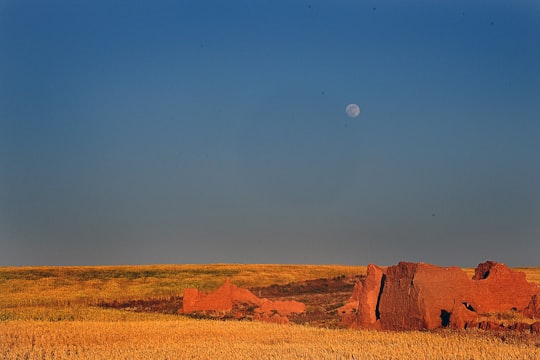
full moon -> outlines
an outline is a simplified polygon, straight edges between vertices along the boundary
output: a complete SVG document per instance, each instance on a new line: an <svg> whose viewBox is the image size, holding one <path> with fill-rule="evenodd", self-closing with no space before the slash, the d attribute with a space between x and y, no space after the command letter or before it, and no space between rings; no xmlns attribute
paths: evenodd
<svg viewBox="0 0 540 360"><path fill-rule="evenodd" d="M353 118L357 117L360 113L360 109L358 105L356 104L350 104L346 106L345 110L348 116L352 118Z"/></svg>

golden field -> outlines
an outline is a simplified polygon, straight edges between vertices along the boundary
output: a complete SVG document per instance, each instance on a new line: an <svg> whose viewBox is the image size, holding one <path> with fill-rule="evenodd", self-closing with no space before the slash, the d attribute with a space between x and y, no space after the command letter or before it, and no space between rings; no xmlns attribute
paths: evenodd
<svg viewBox="0 0 540 360"><path fill-rule="evenodd" d="M184 287L195 287L211 290L217 288L228 276L234 284L244 287L262 286L323 277L350 276L365 273L365 267L340 266L274 265L167 265L145 266L0 268L0 359L436 359L540 359L540 339L536 337L523 337L518 334L499 336L478 331L402 332L387 332L325 329L295 325L279 325L253 322L197 320L181 316L152 313L139 313L99 307L100 302L122 301L154 298L165 299L181 295ZM540 268L524 268L528 279L539 282Z"/></svg>

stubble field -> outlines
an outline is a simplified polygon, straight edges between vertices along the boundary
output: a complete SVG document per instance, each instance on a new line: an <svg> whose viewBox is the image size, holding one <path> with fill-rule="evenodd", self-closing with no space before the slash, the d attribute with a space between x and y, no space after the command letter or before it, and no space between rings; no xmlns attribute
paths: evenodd
<svg viewBox="0 0 540 360"><path fill-rule="evenodd" d="M103 303L124 302L136 299L172 300L181 297L184 287L196 287L206 290L216 289L228 276L235 285L249 288L312 279L365 274L366 267L339 266L263 265L158 265L150 266L0 268L0 358L7 359L294 359L540 359L540 339L515 333L503 335L479 331L397 332L386 332L340 329L330 329L296 325L280 325L243 321L222 321L198 320L176 314L140 312L102 307ZM540 283L540 268L526 268L527 278Z"/></svg>

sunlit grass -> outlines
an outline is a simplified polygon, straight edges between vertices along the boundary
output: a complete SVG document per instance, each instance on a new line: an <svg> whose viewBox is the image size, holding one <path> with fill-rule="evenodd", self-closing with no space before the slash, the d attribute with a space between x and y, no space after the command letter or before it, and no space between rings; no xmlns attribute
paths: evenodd
<svg viewBox="0 0 540 360"><path fill-rule="evenodd" d="M125 301L136 299L166 299L182 295L183 288L190 287L211 290L219 287L228 276L234 284L244 287L266 286L310 279L360 275L364 275L366 270L364 266L256 265L170 265L136 266L0 268L0 358L9 359L163 359L167 358L222 359L420 359L442 358L463 359L540 359L540 339L533 337L527 340L503 341L499 337L479 332L383 332L356 330L333 330L294 325L287 326L249 322L230 322L196 320L177 315L133 312L99 307L100 302ZM523 268L529 280L540 282L540 268ZM473 269L466 269L472 276Z"/></svg>
<svg viewBox="0 0 540 360"><path fill-rule="evenodd" d="M296 326L286 326L262 323L209 321L170 317L166 320L126 321L121 322L107 321L62 322L58 323L35 321L13 321L0 325L0 354L9 359L23 358L32 359L64 359L68 358L91 359L271 359L487 359L537 359L540 355L540 347L524 343L506 343L495 337L471 336L463 332L432 333L428 332L385 332L354 330L334 330Z"/></svg>

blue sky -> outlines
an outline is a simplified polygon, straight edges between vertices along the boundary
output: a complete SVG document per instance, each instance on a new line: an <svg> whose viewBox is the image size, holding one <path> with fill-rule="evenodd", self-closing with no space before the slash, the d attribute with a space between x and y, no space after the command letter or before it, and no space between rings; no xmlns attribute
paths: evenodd
<svg viewBox="0 0 540 360"><path fill-rule="evenodd" d="M405 260L471 267L489 258L512 265L540 265L540 48L540 3L536 1L13 1L0 1L0 265L66 265L176 263L293 263L390 264ZM358 118L346 117L345 105L356 102L362 110Z"/></svg>

